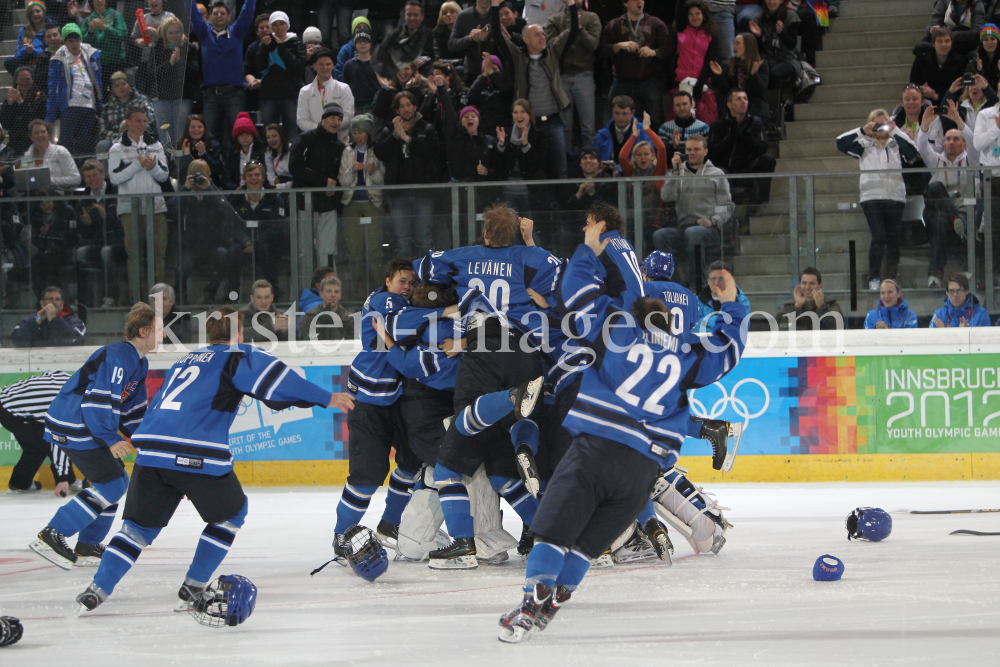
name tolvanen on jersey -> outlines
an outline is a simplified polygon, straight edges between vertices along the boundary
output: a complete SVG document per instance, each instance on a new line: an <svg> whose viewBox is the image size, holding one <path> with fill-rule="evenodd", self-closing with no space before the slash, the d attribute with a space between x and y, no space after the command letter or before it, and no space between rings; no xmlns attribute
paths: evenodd
<svg viewBox="0 0 1000 667"><path fill-rule="evenodd" d="M665 291L660 293L661 300L668 304L674 304L688 305L689 301L687 294Z"/></svg>

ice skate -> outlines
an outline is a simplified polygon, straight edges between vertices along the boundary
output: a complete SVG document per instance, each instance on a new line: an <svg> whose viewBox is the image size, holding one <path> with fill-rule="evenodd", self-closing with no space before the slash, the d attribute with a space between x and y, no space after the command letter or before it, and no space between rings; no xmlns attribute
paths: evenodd
<svg viewBox="0 0 1000 667"><path fill-rule="evenodd" d="M38 539L29 544L30 548L42 557L68 572L74 566L78 559L77 555L70 549L64 536L49 525L38 534Z"/></svg>
<svg viewBox="0 0 1000 667"><path fill-rule="evenodd" d="M517 446L516 451L516 459L518 466L518 471L527 491L536 499L540 490L540 480L538 471L531 446L525 442Z"/></svg>
<svg viewBox="0 0 1000 667"><path fill-rule="evenodd" d="M195 586L186 582L183 583L178 591L178 597L180 602L174 609L175 612L185 612L189 610L190 601L199 597L204 593L205 587Z"/></svg>
<svg viewBox="0 0 1000 667"><path fill-rule="evenodd" d="M658 557L669 565L672 565L672 557L674 549L666 528L657 518L653 517L647 521L646 525L641 528L654 548Z"/></svg>
<svg viewBox="0 0 1000 667"><path fill-rule="evenodd" d="M347 555L348 555L345 544L344 535L342 534L336 533L332 544L335 556L333 561L342 566L347 566Z"/></svg>
<svg viewBox="0 0 1000 667"><path fill-rule="evenodd" d="M81 605L80 613L87 611L92 611L95 609L107 599L108 595L95 584L92 583L85 591L76 597L76 602Z"/></svg>
<svg viewBox="0 0 1000 667"><path fill-rule="evenodd" d="M395 549L398 539L399 526L391 524L384 520L380 520L376 532L376 536L379 542L387 549Z"/></svg>
<svg viewBox="0 0 1000 667"><path fill-rule="evenodd" d="M36 492L41 490L42 486L41 482L37 481L33 481L27 489L17 489L9 486L7 493L10 494L27 494Z"/></svg>
<svg viewBox="0 0 1000 667"><path fill-rule="evenodd" d="M555 590L548 600L542 606L535 620L535 626L538 631L544 631L554 616L565 602L571 598L571 592L564 586L559 585Z"/></svg>
<svg viewBox="0 0 1000 667"><path fill-rule="evenodd" d="M524 383L511 391L511 397L513 401L515 415L518 420L526 419L530 417L537 403L538 398L542 395L542 386L544 379L544 375Z"/></svg>
<svg viewBox="0 0 1000 667"><path fill-rule="evenodd" d="M605 569L609 569L614 567L614 560L610 550L604 553L600 556L594 559L591 559L591 564L590 569L598 570Z"/></svg>
<svg viewBox="0 0 1000 667"><path fill-rule="evenodd" d="M522 561L526 562L534 545L534 541L535 535L525 523L522 528L522 532L517 549L518 554L521 556Z"/></svg>
<svg viewBox="0 0 1000 667"><path fill-rule="evenodd" d="M101 544L90 545L78 542L75 547L74 552L77 557L76 567L87 566L99 566L102 557L105 551L105 545Z"/></svg>
<svg viewBox="0 0 1000 667"><path fill-rule="evenodd" d="M430 552L428 567L432 569L442 570L449 569L474 569L478 567L475 542L474 538L469 537L465 538L457 538L447 547Z"/></svg>
<svg viewBox="0 0 1000 667"><path fill-rule="evenodd" d="M613 559L616 564L620 564L645 560L658 557L657 551L645 535L639 530L635 530L631 538L622 546L617 549L613 552Z"/></svg>
<svg viewBox="0 0 1000 667"><path fill-rule="evenodd" d="M498 638L501 642L512 643L518 643L529 637L535 629L535 622L540 610L549 600L553 590L543 583L536 583L532 592L525 593L522 602L512 610L502 616L499 622L501 628Z"/></svg>
<svg viewBox="0 0 1000 667"><path fill-rule="evenodd" d="M477 562L487 565L498 565L509 560L509 555L507 551L502 551L489 558L477 558Z"/></svg>
<svg viewBox="0 0 1000 667"><path fill-rule="evenodd" d="M738 422L733 423L722 420L715 420L692 416L693 421L701 422L702 426L699 437L710 442L713 450L713 469L730 472L734 462L742 435L743 424ZM729 447L729 437L734 439L732 448Z"/></svg>

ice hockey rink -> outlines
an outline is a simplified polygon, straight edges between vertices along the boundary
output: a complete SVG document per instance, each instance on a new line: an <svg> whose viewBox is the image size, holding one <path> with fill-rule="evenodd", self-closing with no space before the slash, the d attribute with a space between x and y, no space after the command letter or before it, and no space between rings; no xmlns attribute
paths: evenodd
<svg viewBox="0 0 1000 667"><path fill-rule="evenodd" d="M236 628L213 629L200 626L185 613L173 613L177 593L203 525L187 501L104 606L80 619L73 598L89 584L93 567L64 572L28 551L27 544L61 503L49 493L0 496L0 614L21 617L25 628L22 642L0 650L0 665L263 665L632 665L1000 665L1000 537L950 537L952 529L1000 531L1000 514L916 516L901 511L1000 507L1000 482L724 484L713 487L734 526L720 555L696 555L674 530L675 557L672 569L653 561L588 573L579 591L544 632L515 647L497 642L497 618L518 602L525 567L516 554L504 565L463 572L436 572L416 563L391 563L388 572L372 585L334 564L312 578L308 573L329 558L338 489L249 489L250 515L220 572L247 575L259 588L259 601L250 620ZM892 512L893 532L883 543L847 542L844 518L857 506L877 506ZM812 565L823 553L840 557L847 568L841 582L813 582ZM518 537L521 523L507 507L504 527ZM374 499L366 524L376 525L384 495Z"/></svg>

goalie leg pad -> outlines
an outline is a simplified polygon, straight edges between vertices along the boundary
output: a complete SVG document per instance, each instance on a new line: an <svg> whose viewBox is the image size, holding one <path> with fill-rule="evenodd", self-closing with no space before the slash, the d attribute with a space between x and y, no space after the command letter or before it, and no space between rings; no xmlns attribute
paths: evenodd
<svg viewBox="0 0 1000 667"><path fill-rule="evenodd" d="M684 535L696 553L717 553L725 542L724 533L729 525L722 515L722 510L727 508L720 507L711 495L689 481L684 475L687 471L676 466L656 480L653 495L656 511L664 521Z"/></svg>
<svg viewBox="0 0 1000 667"><path fill-rule="evenodd" d="M518 540L503 529L499 497L485 471L485 466L481 465L472 478L465 478L469 494L475 536L477 557L481 560L487 561L518 546Z"/></svg>
<svg viewBox="0 0 1000 667"><path fill-rule="evenodd" d="M435 536L444 521L444 516L436 489L422 487L412 492L412 496L404 511L399 525L396 549L398 555L408 559L420 561L425 560L430 552L438 548Z"/></svg>

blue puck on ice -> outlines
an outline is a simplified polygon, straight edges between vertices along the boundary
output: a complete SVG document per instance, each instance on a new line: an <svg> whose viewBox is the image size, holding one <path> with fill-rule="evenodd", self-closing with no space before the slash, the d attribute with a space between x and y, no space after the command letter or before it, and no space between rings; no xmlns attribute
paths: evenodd
<svg viewBox="0 0 1000 667"><path fill-rule="evenodd" d="M840 559L828 554L818 557L815 563L813 570L813 576L815 581L837 581L841 579L845 568L843 563Z"/></svg>

